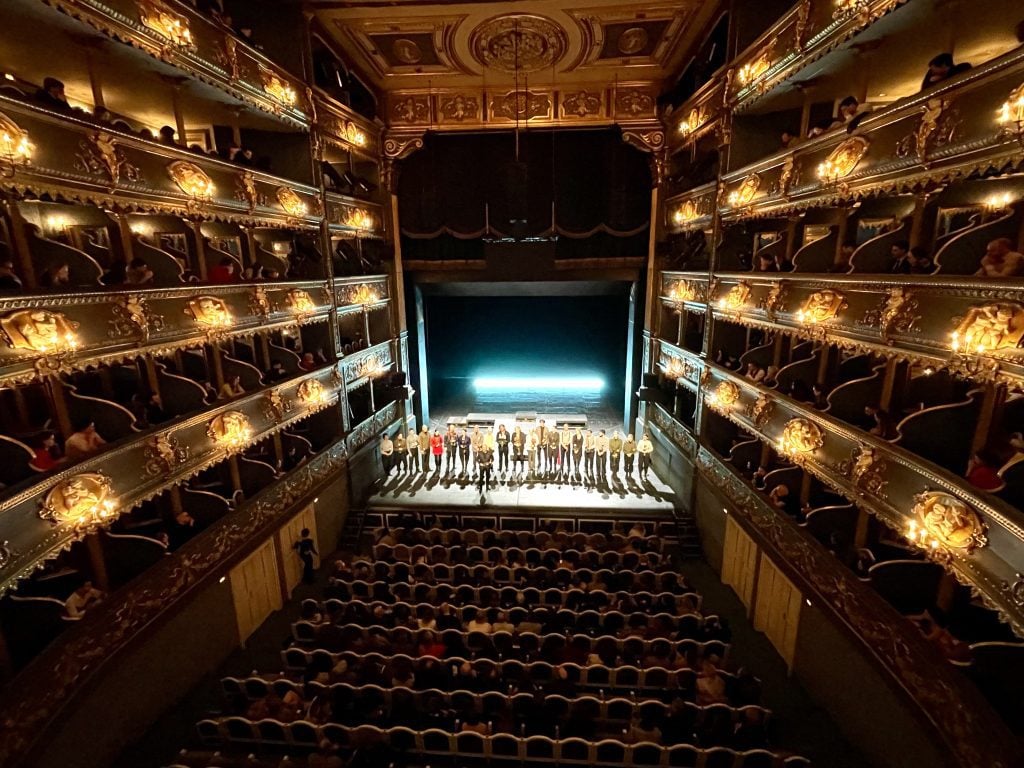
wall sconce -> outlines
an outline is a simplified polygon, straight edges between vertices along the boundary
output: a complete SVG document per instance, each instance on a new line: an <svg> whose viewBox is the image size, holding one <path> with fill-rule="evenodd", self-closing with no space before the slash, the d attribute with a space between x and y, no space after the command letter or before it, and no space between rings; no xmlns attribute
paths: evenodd
<svg viewBox="0 0 1024 768"><path fill-rule="evenodd" d="M319 380L315 379L309 379L301 384L297 391L297 395L304 405L310 408L318 410L323 408L330 404L334 398L332 394L327 391Z"/></svg>
<svg viewBox="0 0 1024 768"><path fill-rule="evenodd" d="M47 493L39 514L44 519L56 523L69 524L81 529L87 529L112 520L117 516L117 504L111 494L111 480L101 473L82 473L73 476L57 484Z"/></svg>
<svg viewBox="0 0 1024 768"><path fill-rule="evenodd" d="M278 201L287 214L295 218L304 218L308 213L309 207L297 194L294 190L289 187L282 186L277 188L276 195Z"/></svg>
<svg viewBox="0 0 1024 768"><path fill-rule="evenodd" d="M298 289L293 289L288 292L286 296L287 305L289 310L300 322L304 320L314 313L316 309L316 305L309 293L304 290Z"/></svg>
<svg viewBox="0 0 1024 768"><path fill-rule="evenodd" d="M683 137L687 137L697 131L706 121L706 116L702 108L693 108L689 113L686 119L679 124L678 131Z"/></svg>
<svg viewBox="0 0 1024 768"><path fill-rule="evenodd" d="M824 435L821 429L815 423L804 418L795 418L786 423L776 448L780 454L797 463L805 458L810 453L822 447L824 443Z"/></svg>
<svg viewBox="0 0 1024 768"><path fill-rule="evenodd" d="M198 165L185 161L174 161L168 165L167 170L169 175L182 192L190 197L190 206L198 206L208 202L213 198L216 188L211 179Z"/></svg>
<svg viewBox="0 0 1024 768"><path fill-rule="evenodd" d="M701 216L697 204L692 200L687 200L672 214L673 222L677 225L685 225L695 220Z"/></svg>
<svg viewBox="0 0 1024 768"><path fill-rule="evenodd" d="M1009 209L1014 201L1013 196L1008 192L991 195L982 202L986 212L993 213Z"/></svg>
<svg viewBox="0 0 1024 768"><path fill-rule="evenodd" d="M1009 96L1008 100L1004 102L997 112L997 122L1001 127L1004 134L1016 138L1018 142L1024 143L1024 84L1020 84Z"/></svg>
<svg viewBox="0 0 1024 768"><path fill-rule="evenodd" d="M364 147L367 145L368 139L367 135L352 122L347 122L345 125L345 137L353 144L360 147Z"/></svg>
<svg viewBox="0 0 1024 768"><path fill-rule="evenodd" d="M705 401L714 411L724 414L731 410L734 405L739 401L740 395L739 387L734 383L730 381L723 381L712 391L705 394Z"/></svg>
<svg viewBox="0 0 1024 768"><path fill-rule="evenodd" d="M835 318L839 311L847 305L842 293L830 290L823 290L814 293L806 300L801 308L795 313L794 317L810 334L824 336L826 332L824 325Z"/></svg>
<svg viewBox="0 0 1024 768"><path fill-rule="evenodd" d="M688 379L688 367L682 360L672 357L668 357L667 362L661 363L662 370L665 376L670 379L677 382L681 379Z"/></svg>
<svg viewBox="0 0 1024 768"><path fill-rule="evenodd" d="M755 196L760 187L761 180L757 173L752 173L743 179L739 186L728 195L727 201L730 208L744 207L750 204Z"/></svg>
<svg viewBox="0 0 1024 768"><path fill-rule="evenodd" d="M294 107L297 102L297 92L272 73L264 71L263 75L264 89L268 94L281 103L289 107Z"/></svg>
<svg viewBox="0 0 1024 768"><path fill-rule="evenodd" d="M743 309L750 295L750 288L745 282L741 281L734 286L721 298L717 302L718 308L723 312L738 315Z"/></svg>
<svg viewBox="0 0 1024 768"><path fill-rule="evenodd" d="M852 137L839 144L817 168L817 176L824 184L835 184L840 180L850 175L867 152L868 142L864 137Z"/></svg>
<svg viewBox="0 0 1024 768"><path fill-rule="evenodd" d="M754 60L742 66L737 72L737 79L742 87L746 87L750 85L759 78L770 68L771 64L767 52L763 52Z"/></svg>
<svg viewBox="0 0 1024 768"><path fill-rule="evenodd" d="M347 227L362 231L368 231L372 229L374 225L374 220L371 214L367 210L361 209L350 209L343 224Z"/></svg>
<svg viewBox="0 0 1024 768"><path fill-rule="evenodd" d="M41 309L28 309L13 312L0 319L0 337L11 349L27 351L49 357L53 356L59 358L73 353L78 349L79 341L75 332L78 324L67 319L62 313Z"/></svg>
<svg viewBox="0 0 1024 768"><path fill-rule="evenodd" d="M173 12L157 0L143 0L140 4L140 19L145 26L171 41L176 46L183 48L189 48L194 47L187 19Z"/></svg>
<svg viewBox="0 0 1024 768"><path fill-rule="evenodd" d="M375 356L367 359L360 364L359 369L359 378L367 377L365 378L375 379L380 377L387 371L387 367L380 358Z"/></svg>
<svg viewBox="0 0 1024 768"><path fill-rule="evenodd" d="M29 165L34 148L29 139L27 131L22 130L16 123L5 115L0 112L0 175L4 178L13 178L18 168L23 168Z"/></svg>
<svg viewBox="0 0 1024 768"><path fill-rule="evenodd" d="M343 303L354 305L362 305L364 306L378 302L380 297L377 291L367 284L362 284L350 287Z"/></svg>
<svg viewBox="0 0 1024 768"><path fill-rule="evenodd" d="M235 453L243 449L252 441L253 431L249 418L239 411L228 411L214 417L208 426L207 433L219 447L230 453Z"/></svg>

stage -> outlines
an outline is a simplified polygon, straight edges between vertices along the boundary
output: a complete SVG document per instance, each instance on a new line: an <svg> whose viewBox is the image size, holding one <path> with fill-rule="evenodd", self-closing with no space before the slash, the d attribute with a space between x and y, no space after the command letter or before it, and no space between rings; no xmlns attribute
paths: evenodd
<svg viewBox="0 0 1024 768"><path fill-rule="evenodd" d="M648 479L642 483L634 476L627 484L621 476L606 487L595 488L536 479L510 485L497 472L490 489L482 494L476 484L458 476L448 479L432 471L428 473L392 474L384 480L381 488L367 501L367 510L374 512L445 508L454 510L489 509L520 512L532 515L548 512L578 511L581 516L618 516L626 510L641 516L657 517L671 515L675 505L675 493L651 472Z"/></svg>

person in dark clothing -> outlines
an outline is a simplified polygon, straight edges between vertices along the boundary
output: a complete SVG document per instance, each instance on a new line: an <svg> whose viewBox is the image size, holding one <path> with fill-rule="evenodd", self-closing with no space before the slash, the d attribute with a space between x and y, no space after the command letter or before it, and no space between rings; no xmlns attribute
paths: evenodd
<svg viewBox="0 0 1024 768"><path fill-rule="evenodd" d="M65 84L56 78L48 77L44 79L42 87L37 91L34 97L37 102L42 106L49 109L60 112L71 112L72 109L67 100L65 93Z"/></svg>
<svg viewBox="0 0 1024 768"><path fill-rule="evenodd" d="M972 65L968 63L955 64L952 53L945 52L937 55L929 62L927 71L922 82L921 91L929 87L970 69Z"/></svg>
<svg viewBox="0 0 1024 768"><path fill-rule="evenodd" d="M314 557L319 554L317 550L308 528L303 528L300 533L300 539L293 545L303 563L303 582L308 584L313 583L315 579L314 566Z"/></svg>

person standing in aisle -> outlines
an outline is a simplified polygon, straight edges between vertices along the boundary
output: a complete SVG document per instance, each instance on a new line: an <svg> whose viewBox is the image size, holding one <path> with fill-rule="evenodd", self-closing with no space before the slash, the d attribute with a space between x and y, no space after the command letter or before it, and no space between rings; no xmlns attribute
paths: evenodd
<svg viewBox="0 0 1024 768"><path fill-rule="evenodd" d="M639 473L642 480L646 479L652 463L652 456L654 449L653 444L650 439L649 435L646 431L637 445L637 451L639 455Z"/></svg>
<svg viewBox="0 0 1024 768"><path fill-rule="evenodd" d="M435 430L433 434L429 439L429 447L434 459L434 465L435 473L440 473L442 462L442 455L445 449L445 441L439 431Z"/></svg>
<svg viewBox="0 0 1024 768"><path fill-rule="evenodd" d="M637 446L633 434L629 434L623 444L624 468L626 480L631 479L633 471L635 455L637 450Z"/></svg>
<svg viewBox="0 0 1024 768"><path fill-rule="evenodd" d="M386 433L382 435L380 449L381 459L385 478L389 477L391 472L393 459L394 447L393 443L390 437Z"/></svg>
<svg viewBox="0 0 1024 768"><path fill-rule="evenodd" d="M453 426L449 425L444 441L446 452L446 476L450 476L455 471L456 455L458 448L458 437Z"/></svg>
<svg viewBox="0 0 1024 768"><path fill-rule="evenodd" d="M404 474L407 467L407 460L406 439L401 429L394 440L394 448L395 462L398 474Z"/></svg>
<svg viewBox="0 0 1024 768"><path fill-rule="evenodd" d="M598 435L595 440L596 458L596 465L597 475L602 485L607 484L607 465L609 446L609 441L604 430L600 430Z"/></svg>
<svg viewBox="0 0 1024 768"><path fill-rule="evenodd" d="M623 446L623 442L619 432L615 430L609 442L610 469L613 481L618 476L621 456Z"/></svg>
<svg viewBox="0 0 1024 768"><path fill-rule="evenodd" d="M519 424L516 424L512 433L511 437L513 472L517 475L521 475L524 467L526 454L526 441L527 437Z"/></svg>
<svg viewBox="0 0 1024 768"><path fill-rule="evenodd" d="M574 473L575 473L575 481L579 482L581 479L584 438L581 428L577 427L572 437L571 448Z"/></svg>
<svg viewBox="0 0 1024 768"><path fill-rule="evenodd" d="M310 584L315 582L314 558L319 555L314 541L308 528L303 528L300 533L300 539L293 544L294 548L303 564L303 574L302 579L303 583Z"/></svg>
<svg viewBox="0 0 1024 768"><path fill-rule="evenodd" d="M430 467L430 458L432 454L431 435L427 425L423 425L418 437L418 446L420 454L421 468L424 473L429 473Z"/></svg>
<svg viewBox="0 0 1024 768"><path fill-rule="evenodd" d="M498 431L495 437L495 442L497 450L498 463L497 472L508 472L509 466L509 451L510 435L504 423L498 426Z"/></svg>
<svg viewBox="0 0 1024 768"><path fill-rule="evenodd" d="M471 439L464 428L459 430L458 437L458 446L461 469L462 476L467 476L469 472L470 453L471 445Z"/></svg>

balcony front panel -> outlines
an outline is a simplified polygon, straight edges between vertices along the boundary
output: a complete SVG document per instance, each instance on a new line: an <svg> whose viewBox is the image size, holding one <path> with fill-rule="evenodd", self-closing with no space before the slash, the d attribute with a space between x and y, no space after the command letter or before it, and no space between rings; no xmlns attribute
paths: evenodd
<svg viewBox="0 0 1024 768"><path fill-rule="evenodd" d="M728 116L726 98L725 76L718 76L710 80L671 115L668 133L669 149L674 152L695 142L712 131L718 131L721 139L725 137L721 132Z"/></svg>
<svg viewBox="0 0 1024 768"><path fill-rule="evenodd" d="M332 295L324 282L287 282L244 285L188 286L177 288L140 288L130 290L49 294L0 298L0 384L11 385L51 373L64 372L149 355L159 355L178 349L202 346L212 340L235 338L328 320L332 306Z"/></svg>
<svg viewBox="0 0 1024 768"><path fill-rule="evenodd" d="M286 70L184 2L172 0L40 0L45 4L65 12L112 39L132 46L188 74L214 86L241 101L303 128L308 127L310 110L305 85Z"/></svg>
<svg viewBox="0 0 1024 768"><path fill-rule="evenodd" d="M394 346L397 342L393 339L373 345L353 354L346 356L341 364L341 369L348 391L368 384L373 380L389 372L395 360Z"/></svg>
<svg viewBox="0 0 1024 768"><path fill-rule="evenodd" d="M37 197L45 195L122 210L200 215L206 218L294 227L316 227L323 212L318 189L227 162L104 127L0 96L0 121L9 120L31 145L31 158L27 164L0 152L0 186L19 195Z"/></svg>
<svg viewBox="0 0 1024 768"><path fill-rule="evenodd" d="M0 502L0 541L5 543L0 565L0 594L88 533L116 519L119 514L126 512L241 450L337 402L343 381L336 367L327 367L221 404L199 414L146 433L40 481Z"/></svg>
<svg viewBox="0 0 1024 768"><path fill-rule="evenodd" d="M334 296L335 304L338 313L344 313L363 310L370 311L387 307L390 300L389 289L389 279L387 275L338 278L334 279Z"/></svg>
<svg viewBox="0 0 1024 768"><path fill-rule="evenodd" d="M704 361L699 355L665 340L654 339L656 353L655 357L657 370L667 378L695 392L699 390L701 377L704 366Z"/></svg>
<svg viewBox="0 0 1024 768"><path fill-rule="evenodd" d="M336 101L319 90L314 90L314 100L316 119L316 128L324 140L346 151L351 151L375 159L379 156L381 140L379 126Z"/></svg>
<svg viewBox="0 0 1024 768"><path fill-rule="evenodd" d="M393 401L384 406L375 413L353 427L347 438L348 451L350 455L354 453L369 442L372 438L386 430L390 431L400 426L397 422L400 416L399 403Z"/></svg>
<svg viewBox="0 0 1024 768"><path fill-rule="evenodd" d="M665 213L665 224L672 231L690 231L710 228L712 224L715 210L718 205L718 187L717 182L711 182L667 199L664 207Z"/></svg>
<svg viewBox="0 0 1024 768"><path fill-rule="evenodd" d="M1024 48L1017 49L931 88L866 115L852 135L838 129L724 175L720 209L725 219L775 215L878 195L909 192L978 174L1007 172L1020 166L1024 158L1020 145L1024 138L1024 127L1010 120L999 122L998 115L1013 93L1024 83Z"/></svg>
<svg viewBox="0 0 1024 768"><path fill-rule="evenodd" d="M929 463L893 443L855 429L848 424L718 366L706 363L701 383L704 405L758 436L832 488L904 536L913 524L927 531L933 546L927 553L983 598L984 602L1008 621L1016 633L1024 636L1024 605L1016 597L1022 588L1018 567L1024 547L1024 528L1021 513L1000 500L971 488L961 477Z"/></svg>
<svg viewBox="0 0 1024 768"><path fill-rule="evenodd" d="M763 273L724 273L717 275L710 301L715 317L744 325L778 331L803 338L826 340L839 346L885 357L910 360L978 380L1004 381L1017 388L1024 384L1024 305L1020 304L1024 289L1023 281L889 276L867 282L854 276L768 276Z"/></svg>
<svg viewBox="0 0 1024 768"><path fill-rule="evenodd" d="M327 208L326 218L332 232L360 237L382 237L385 229L385 215L383 206L377 203L331 192L326 192Z"/></svg>

